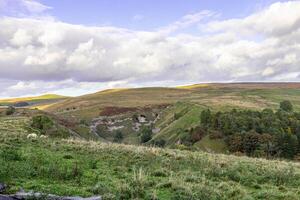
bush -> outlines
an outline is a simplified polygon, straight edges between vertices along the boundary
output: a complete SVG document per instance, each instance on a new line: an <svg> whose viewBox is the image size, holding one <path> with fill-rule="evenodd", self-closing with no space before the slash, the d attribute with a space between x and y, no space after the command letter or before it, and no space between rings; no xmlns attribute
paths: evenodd
<svg viewBox="0 0 300 200"><path fill-rule="evenodd" d="M6 111L6 115L11 115L15 113L15 108L13 106L9 106Z"/></svg>
<svg viewBox="0 0 300 200"><path fill-rule="evenodd" d="M114 137L113 141L116 142L121 142L122 141L124 137L121 131L117 131L114 136Z"/></svg>
<svg viewBox="0 0 300 200"><path fill-rule="evenodd" d="M160 147L165 147L166 141L163 139L159 139L161 140L157 140L153 142L154 145Z"/></svg>
<svg viewBox="0 0 300 200"><path fill-rule="evenodd" d="M280 102L280 109L281 109L287 112L292 112L293 110L293 106L290 101L285 100L285 101Z"/></svg>
<svg viewBox="0 0 300 200"><path fill-rule="evenodd" d="M141 143L145 143L151 140L152 138L152 132L151 128L147 127L145 127L142 131L140 138L141 139Z"/></svg>
<svg viewBox="0 0 300 200"><path fill-rule="evenodd" d="M32 119L32 123L31 125L32 127L40 130L44 133L48 130L52 128L54 124L52 120L51 118L50 120L50 117L43 115L37 115L39 116L34 116Z"/></svg>

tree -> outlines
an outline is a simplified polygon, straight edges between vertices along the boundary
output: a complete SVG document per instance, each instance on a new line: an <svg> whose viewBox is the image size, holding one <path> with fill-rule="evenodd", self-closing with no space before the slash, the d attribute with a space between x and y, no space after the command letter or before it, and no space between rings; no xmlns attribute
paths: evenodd
<svg viewBox="0 0 300 200"><path fill-rule="evenodd" d="M210 124L211 118L211 113L210 109L207 109L202 111L200 116L201 124L205 126L208 126Z"/></svg>
<svg viewBox="0 0 300 200"><path fill-rule="evenodd" d="M112 141L117 142L121 142L123 139L124 138L122 132L121 131L117 131L114 136L114 140Z"/></svg>
<svg viewBox="0 0 300 200"><path fill-rule="evenodd" d="M282 157L291 159L295 156L297 152L298 142L297 136L285 133L283 133L279 139L278 143L280 152L280 154Z"/></svg>
<svg viewBox="0 0 300 200"><path fill-rule="evenodd" d="M236 135L229 136L228 141L228 145L231 152L243 152L243 138L241 134L234 134Z"/></svg>
<svg viewBox="0 0 300 200"><path fill-rule="evenodd" d="M243 139L243 146L244 150L247 155L253 155L254 151L257 150L260 145L260 134L259 134L254 131L249 131L251 132L246 133Z"/></svg>
<svg viewBox="0 0 300 200"><path fill-rule="evenodd" d="M143 128L140 138L141 139L141 143L145 143L151 140L152 138L152 129L148 127L144 127L146 128Z"/></svg>
<svg viewBox="0 0 300 200"><path fill-rule="evenodd" d="M287 100L280 102L280 109L281 109L287 112L292 112L293 110L293 106L291 102Z"/></svg>

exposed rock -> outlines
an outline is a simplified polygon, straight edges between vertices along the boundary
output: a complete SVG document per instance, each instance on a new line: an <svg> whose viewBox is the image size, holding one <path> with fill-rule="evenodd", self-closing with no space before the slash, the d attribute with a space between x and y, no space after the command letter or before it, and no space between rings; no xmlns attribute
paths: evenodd
<svg viewBox="0 0 300 200"><path fill-rule="evenodd" d="M138 119L139 123L143 123L147 122L147 119L145 115L142 115L138 116Z"/></svg>
<svg viewBox="0 0 300 200"><path fill-rule="evenodd" d="M1 195L0 193L0 200L16 200L14 198L6 195Z"/></svg>
<svg viewBox="0 0 300 200"><path fill-rule="evenodd" d="M0 195L0 200L19 200L34 199L53 200L102 200L101 196L94 196L86 198L81 197L77 196L73 197L63 197L50 194L37 193L31 192L18 192L18 193L11 195Z"/></svg>
<svg viewBox="0 0 300 200"><path fill-rule="evenodd" d="M3 193L5 191L6 187L7 186L3 183L0 183L0 193Z"/></svg>
<svg viewBox="0 0 300 200"><path fill-rule="evenodd" d="M110 126L112 127L108 127L108 131L113 132L111 131L118 130L124 128L124 126Z"/></svg>
<svg viewBox="0 0 300 200"><path fill-rule="evenodd" d="M154 128L153 130L152 128L152 133L156 134L157 133L160 131L160 128Z"/></svg>

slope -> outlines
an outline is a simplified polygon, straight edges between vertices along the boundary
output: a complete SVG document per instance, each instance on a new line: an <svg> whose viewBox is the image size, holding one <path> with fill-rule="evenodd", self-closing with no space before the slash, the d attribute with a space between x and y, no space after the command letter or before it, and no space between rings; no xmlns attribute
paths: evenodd
<svg viewBox="0 0 300 200"><path fill-rule="evenodd" d="M0 99L0 105L8 106L11 105L18 107L27 107L44 109L52 104L59 102L68 98L69 97L53 94L45 94L45 95L29 97L14 98L8 99Z"/></svg>
<svg viewBox="0 0 300 200"><path fill-rule="evenodd" d="M299 163L288 162L275 160L274 161L217 154L145 147L117 144L109 144L97 142L67 139L63 140L54 138L40 139L27 139L27 128L29 119L22 117L1 117L0 122L2 129L0 133L0 180L5 182L9 187L7 194L22 189L61 195L79 195L83 196L102 195L104 199L160 199L164 200L175 199L276 199L296 200L300 198L300 168Z"/></svg>

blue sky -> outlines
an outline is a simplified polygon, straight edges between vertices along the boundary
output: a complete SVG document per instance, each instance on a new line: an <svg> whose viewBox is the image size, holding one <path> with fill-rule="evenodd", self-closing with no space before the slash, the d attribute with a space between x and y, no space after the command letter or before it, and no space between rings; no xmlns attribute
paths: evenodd
<svg viewBox="0 0 300 200"><path fill-rule="evenodd" d="M224 19L244 17L256 10L260 9L267 6L276 1L272 0L220 0L140 0L59 0L41 0L40 2L51 7L50 14L65 22L78 24L93 25L111 25L115 26L141 30L151 30L169 24L187 14L194 13L204 10L211 10L220 14L220 17Z"/></svg>
<svg viewBox="0 0 300 200"><path fill-rule="evenodd" d="M0 0L0 97L26 96L47 93L55 93L74 96L93 92L109 88L123 87L170 86L208 82L238 82L261 81L265 82L280 81L300 81L300 1L251 0L133 0Z"/></svg>

